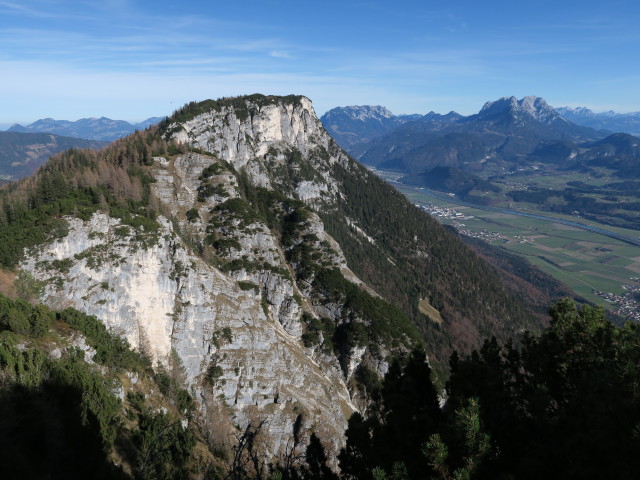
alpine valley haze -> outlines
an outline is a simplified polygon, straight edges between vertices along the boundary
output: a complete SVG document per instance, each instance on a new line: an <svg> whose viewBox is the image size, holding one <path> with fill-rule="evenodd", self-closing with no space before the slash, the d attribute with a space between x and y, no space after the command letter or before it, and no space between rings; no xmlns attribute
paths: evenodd
<svg viewBox="0 0 640 480"><path fill-rule="evenodd" d="M453 112L443 115L431 112L423 116L395 116L382 107L343 107L330 110L321 118L326 127L351 154L389 180L416 203L461 232L464 238L475 237L522 256L572 288L577 295L603 306L628 320L640 320L638 269L640 214L638 190L640 139L632 135L634 114L595 114L587 109L552 108L543 98L530 96L519 99L507 97L487 102L477 114L465 116ZM592 128L587 125L623 129L618 132Z"/></svg>

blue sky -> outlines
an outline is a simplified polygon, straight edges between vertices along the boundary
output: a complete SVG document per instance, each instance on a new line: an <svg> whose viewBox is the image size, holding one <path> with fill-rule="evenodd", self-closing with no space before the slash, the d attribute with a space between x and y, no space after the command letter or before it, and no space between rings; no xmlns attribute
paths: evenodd
<svg viewBox="0 0 640 480"><path fill-rule="evenodd" d="M44 117L73 120L97 115L132 121L167 115L187 101L259 92L267 94L302 94L311 98L318 114L338 105L385 105L395 114L457 111L465 115L477 112L486 101L505 96L541 95L553 106L587 106L597 111L612 109L619 112L640 111L640 3L634 0L582 1L456 1L350 1L232 1L37 0L0 0L0 125L31 122Z"/></svg>

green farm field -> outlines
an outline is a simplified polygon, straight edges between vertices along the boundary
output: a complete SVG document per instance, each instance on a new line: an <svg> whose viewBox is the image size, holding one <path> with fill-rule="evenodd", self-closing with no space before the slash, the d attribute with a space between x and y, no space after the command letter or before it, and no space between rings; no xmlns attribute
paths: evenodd
<svg viewBox="0 0 640 480"><path fill-rule="evenodd" d="M640 276L640 247L594 232L550 221L477 209L433 196L419 189L413 188L394 182L393 185L409 198L412 203L424 206L429 204L455 210L463 214L463 218L437 216L438 220L445 224L454 225L461 233L483 238L490 243L521 255L547 273L564 283L579 295L596 304L611 308L609 301L595 294L594 290L616 294L625 293L624 285L640 285L635 279ZM637 238L640 232L603 225L582 219L577 219L581 223ZM557 215L532 210L528 212L575 222L576 218L566 215Z"/></svg>

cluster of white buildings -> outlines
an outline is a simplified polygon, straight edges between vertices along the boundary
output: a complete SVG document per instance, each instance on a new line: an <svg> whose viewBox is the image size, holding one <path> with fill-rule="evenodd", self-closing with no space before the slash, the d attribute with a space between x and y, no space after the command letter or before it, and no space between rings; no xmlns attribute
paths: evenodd
<svg viewBox="0 0 640 480"><path fill-rule="evenodd" d="M473 218L473 216L466 216L461 212L452 208L445 207L431 204L424 205L416 204L417 207L427 212L432 216L450 219L465 220Z"/></svg>
<svg viewBox="0 0 640 480"><path fill-rule="evenodd" d="M488 230L476 231L466 230L458 227L457 225L453 225L458 229L459 233L469 237L481 239L487 242L491 242L500 241L507 242L508 238L500 233L487 231ZM463 227L465 225L459 224Z"/></svg>
<svg viewBox="0 0 640 480"><path fill-rule="evenodd" d="M416 206L433 216L450 220L452 225L457 229L460 234L474 238L478 238L488 242L499 241L497 240L508 241L507 237L499 233L494 232L490 232L484 229L481 231L474 231L465 229L465 224L460 222L474 218L472 215L467 215L455 209L431 204L421 205L416 203Z"/></svg>
<svg viewBox="0 0 640 480"><path fill-rule="evenodd" d="M622 287L626 292L620 295L607 292L602 292L598 290L593 290L593 293L611 302L615 307L614 313L615 313L629 320L640 322L640 302L637 300L640 299L640 285L634 284L636 285L623 285ZM640 278L632 278L631 280L637 281Z"/></svg>

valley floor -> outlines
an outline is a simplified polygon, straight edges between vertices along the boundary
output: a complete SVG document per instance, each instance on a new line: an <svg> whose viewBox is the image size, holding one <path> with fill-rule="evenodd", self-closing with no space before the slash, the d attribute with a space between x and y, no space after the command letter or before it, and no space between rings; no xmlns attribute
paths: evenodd
<svg viewBox="0 0 640 480"><path fill-rule="evenodd" d="M484 207L475 207L450 195L442 195L417 187L408 186L397 182L398 173L379 171L375 172L391 183L415 204L432 215L442 223L453 226L463 235L481 239L495 246L499 246L524 257L544 271L568 286L579 295L591 302L602 306L628 320L640 321L640 239L637 231L613 227L580 218L529 210L526 217L520 212L508 213ZM570 225L571 221L583 224L586 228Z"/></svg>

